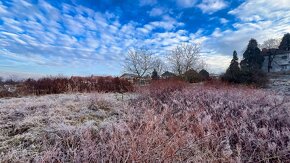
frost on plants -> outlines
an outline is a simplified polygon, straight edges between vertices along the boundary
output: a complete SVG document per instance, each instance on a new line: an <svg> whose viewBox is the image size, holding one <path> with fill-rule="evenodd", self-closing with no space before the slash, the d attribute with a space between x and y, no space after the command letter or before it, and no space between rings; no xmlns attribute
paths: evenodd
<svg viewBox="0 0 290 163"><path fill-rule="evenodd" d="M46 142L42 145L46 150L42 151L35 160L45 162L57 161L64 162L140 162L260 162L278 162L280 161L285 162L289 161L290 155L289 150L290 144L290 121L289 117L290 111L290 99L286 96L276 95L275 93L252 89L244 87L220 86L208 85L210 86L182 86L182 88L168 91L167 88L163 90L163 96L160 96L160 91L154 88L147 88L145 92L137 98L130 100L120 109L122 113L119 118L113 120L103 121L96 129L89 126L67 130L58 130L50 142Z"/></svg>

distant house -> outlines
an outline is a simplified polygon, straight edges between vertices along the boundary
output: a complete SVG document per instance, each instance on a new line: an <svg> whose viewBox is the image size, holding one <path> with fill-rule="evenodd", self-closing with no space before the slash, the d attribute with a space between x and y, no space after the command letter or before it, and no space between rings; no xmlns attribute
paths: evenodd
<svg viewBox="0 0 290 163"><path fill-rule="evenodd" d="M77 76L71 76L71 80L75 82L79 82L83 80L83 77Z"/></svg>
<svg viewBox="0 0 290 163"><path fill-rule="evenodd" d="M4 85L5 90L7 90L7 91L12 93L16 91L16 86L14 85Z"/></svg>
<svg viewBox="0 0 290 163"><path fill-rule="evenodd" d="M119 77L125 79L137 78L138 76L134 74L124 73L124 74Z"/></svg>
<svg viewBox="0 0 290 163"><path fill-rule="evenodd" d="M167 71L165 72L161 75L162 80L163 79L166 79L176 77L176 75L174 73Z"/></svg>
<svg viewBox="0 0 290 163"><path fill-rule="evenodd" d="M265 58L262 69L266 72L281 72L290 71L290 50L289 48L287 49L264 49L262 50L262 54L264 57Z"/></svg>
<svg viewBox="0 0 290 163"><path fill-rule="evenodd" d="M134 81L137 77L138 79L138 76L134 74L125 73L119 77L122 79L127 79L129 82L134 83Z"/></svg>

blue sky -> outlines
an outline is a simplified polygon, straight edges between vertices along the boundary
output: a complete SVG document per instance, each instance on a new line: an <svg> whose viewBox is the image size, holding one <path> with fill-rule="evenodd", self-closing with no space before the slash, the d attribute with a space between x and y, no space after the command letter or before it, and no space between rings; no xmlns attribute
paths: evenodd
<svg viewBox="0 0 290 163"><path fill-rule="evenodd" d="M128 49L141 46L151 49L159 56L166 56L171 49L182 42L201 44L203 56L208 66L209 71L216 73L223 72L229 64L233 50L242 51L250 38L256 38L261 44L265 39L282 37L286 32L290 32L290 0L284 0L277 1L269 0L166 0L161 1L155 0L0 0L0 75L19 75L28 76L53 75L61 74L66 75L121 75L122 71L122 63Z"/></svg>

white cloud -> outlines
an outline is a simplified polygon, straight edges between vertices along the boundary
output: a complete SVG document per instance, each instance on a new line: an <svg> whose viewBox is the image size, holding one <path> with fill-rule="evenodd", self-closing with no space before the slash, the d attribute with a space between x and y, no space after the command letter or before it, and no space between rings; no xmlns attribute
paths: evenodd
<svg viewBox="0 0 290 163"><path fill-rule="evenodd" d="M215 53L214 55L207 55L209 54L203 55L203 58L206 62L208 70L210 73L214 73L218 74L224 72L225 72L225 71L230 63L231 59L232 59L231 56L227 56L222 54Z"/></svg>
<svg viewBox="0 0 290 163"><path fill-rule="evenodd" d="M7 12L6 8L8 8L1 3L3 2L0 2L0 14L6 14Z"/></svg>
<svg viewBox="0 0 290 163"><path fill-rule="evenodd" d="M224 18L220 18L220 23L222 24L226 24L230 21Z"/></svg>
<svg viewBox="0 0 290 163"><path fill-rule="evenodd" d="M215 12L223 9L227 7L228 5L228 3L226 1L222 0L202 0L202 3L198 4L197 6L201 9L203 13L206 13L211 14Z"/></svg>
<svg viewBox="0 0 290 163"><path fill-rule="evenodd" d="M155 16L159 16L163 14L165 10L164 8L160 8L156 7L154 8L148 12L150 16L155 17Z"/></svg>
<svg viewBox="0 0 290 163"><path fill-rule="evenodd" d="M197 1L198 0L176 0L177 5L183 8L189 8L194 7Z"/></svg>
<svg viewBox="0 0 290 163"><path fill-rule="evenodd" d="M7 71L0 71L0 76L4 78L4 80L8 80L12 79L17 81L18 80L26 79L29 78L38 79L42 77L44 77L44 75L42 74L33 73L29 72L23 72Z"/></svg>
<svg viewBox="0 0 290 163"><path fill-rule="evenodd" d="M282 0L281 3L269 0L258 0L254 1L248 0L238 7L229 12L229 14L236 16L238 21L232 25L231 29L216 28L210 36L203 36L204 31L200 29L195 33L191 33L183 29L184 24L177 19L153 9L150 12L151 16L159 16L160 20L141 24L132 21L125 24L120 24L118 16L108 12L104 13L97 12L82 6L71 6L64 3L60 9L55 7L43 0L39 1L40 5L32 5L29 1L21 2L14 0L10 6L5 6L0 2L1 21L3 22L0 26L0 43L2 47L0 53L0 57L12 61L34 65L44 65L54 67L78 67L83 69L96 67L96 72L98 67L106 67L110 65L115 65L114 69L108 68L108 72L113 71L117 74L121 70L120 64L124 58L128 48L139 46L146 46L160 54L164 54L178 44L185 42L202 44L202 50L210 53L205 55L207 61L211 71L217 72L223 71L228 65L233 50L241 51L246 45L250 38L256 38L260 43L266 39L281 37L284 33L290 31L290 5L288 0ZM201 4L207 5L206 13L212 13L224 8L219 0L204 0ZM177 1L181 7L195 7L196 1ZM153 5L156 1L142 1L142 5ZM219 22L229 24L227 19L220 17ZM46 11L52 11L53 14L47 16ZM263 10L262 8L256 6L263 6Z"/></svg>
<svg viewBox="0 0 290 163"><path fill-rule="evenodd" d="M168 15L163 15L160 21L155 21L142 25L132 21L126 24L120 24L117 16L111 13L100 13L81 6L73 6L63 3L61 8L57 8L48 3L44 0L38 1L38 4L33 4L28 1L21 3L16 3L19 1L13 0L11 7L3 6L10 12L0 17L3 22L0 26L0 43L3 48L0 52L0 57L8 61L15 61L19 65L30 67L31 66L45 66L49 69L53 69L60 68L59 73L62 68L69 71L76 67L82 68L101 68L116 65L105 71L118 73L121 69L121 63L124 58L124 55L130 47L142 46L146 46L150 48L156 48L158 52L163 53L171 48L180 42L193 41L186 30L177 30L185 24L176 20ZM156 29L160 29L164 32L149 34ZM50 10L53 15L46 15ZM149 2L154 3L154 1Z"/></svg>
<svg viewBox="0 0 290 163"><path fill-rule="evenodd" d="M74 12L74 16L69 15L54 7L45 1L43 0L36 4L32 5L29 1L18 3L18 1L13 1L12 5L8 7L9 13L4 15L0 18L3 22L0 26L0 35L2 47L0 57L12 60L16 60L19 64L24 62L29 63L32 65L38 64L39 65L63 66L72 64L80 66L84 64L88 66L98 60L101 66L112 63L105 57L113 56L110 58L118 58L120 51L117 47L107 53L102 53L96 50L100 47L99 38L105 38L108 40L104 41L109 46L115 44L122 47L120 40L116 39L111 39L113 36L119 29L120 24L115 21L108 21L106 15L98 13L86 8L66 5ZM87 60L86 63L80 61L84 59ZM81 35L83 38L76 38ZM84 17L84 13L89 16ZM50 14L45 13L50 11ZM115 18L109 17L113 20Z"/></svg>
<svg viewBox="0 0 290 163"><path fill-rule="evenodd" d="M282 37L283 33L290 32L290 1L288 0L275 1L269 0L257 0L253 1L249 0L242 4L237 8L229 12L231 14L237 16L241 21L233 25L237 30L230 32L226 32L230 34L235 34L239 39L244 35L255 38L261 42L267 39L272 38ZM264 6L262 7L256 7L258 6Z"/></svg>
<svg viewBox="0 0 290 163"><path fill-rule="evenodd" d="M153 31L155 29L163 29L167 31L171 31L176 29L177 28L181 27L185 24L181 22L179 22L173 18L168 15L164 15L162 18L162 20L158 21L149 22L149 23L142 26L143 27L138 27L137 30L143 32L144 34L148 34L148 33Z"/></svg>
<svg viewBox="0 0 290 163"><path fill-rule="evenodd" d="M157 3L157 0L140 0L139 3L140 6L153 5Z"/></svg>
<svg viewBox="0 0 290 163"><path fill-rule="evenodd" d="M289 17L290 11L289 13L290 5L290 1L288 0L281 0L277 1L269 0L258 0L252 1L248 0L242 4L237 8L229 12L229 14L235 15L240 19L243 21L260 21L264 19L271 19L284 18Z"/></svg>
<svg viewBox="0 0 290 163"><path fill-rule="evenodd" d="M216 28L212 34L213 37L220 37L224 35L221 33L221 29L220 28Z"/></svg>

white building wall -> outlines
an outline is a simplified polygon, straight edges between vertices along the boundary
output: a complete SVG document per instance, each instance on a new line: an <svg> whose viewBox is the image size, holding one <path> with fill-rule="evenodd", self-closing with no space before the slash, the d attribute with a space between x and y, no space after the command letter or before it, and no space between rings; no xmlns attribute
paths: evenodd
<svg viewBox="0 0 290 163"><path fill-rule="evenodd" d="M290 51L289 53L281 54L275 56L272 62L272 70L271 68L270 72L277 72L290 71ZM263 66L263 70L267 72L268 70L268 56L266 56L265 59Z"/></svg>
<svg viewBox="0 0 290 163"><path fill-rule="evenodd" d="M270 72L277 72L290 71L290 51L289 53L281 54L275 56L272 62L272 69L270 69ZM265 56L265 58L262 69L266 72L268 72L268 56Z"/></svg>

